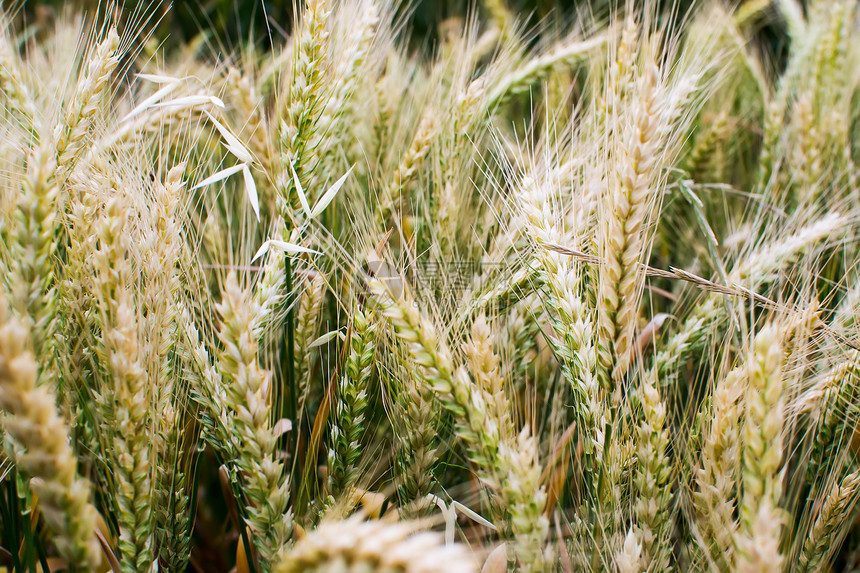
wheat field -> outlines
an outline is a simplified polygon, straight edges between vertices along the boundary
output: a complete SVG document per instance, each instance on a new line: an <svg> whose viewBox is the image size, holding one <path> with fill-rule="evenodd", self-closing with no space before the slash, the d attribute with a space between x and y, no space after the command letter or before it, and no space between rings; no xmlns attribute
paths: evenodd
<svg viewBox="0 0 860 573"><path fill-rule="evenodd" d="M161 42L153 10L64 11L36 20L22 18L20 2L0 12L0 350L0 569L11 572L301 572L769 572L860 571L860 267L860 13L856 0L700 0L688 11L647 2L617 2L607 13L579 7L533 27L504 0L482 0L463 17L437 22L438 41L412 42L402 6L389 0L305 0L264 49L252 41L232 48L205 32L183 44ZM765 26L779 42L762 41Z"/></svg>

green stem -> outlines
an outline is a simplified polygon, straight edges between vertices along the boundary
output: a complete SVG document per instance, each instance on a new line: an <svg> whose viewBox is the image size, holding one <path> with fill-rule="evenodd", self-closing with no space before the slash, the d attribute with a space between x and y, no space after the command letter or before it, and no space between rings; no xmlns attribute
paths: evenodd
<svg viewBox="0 0 860 573"><path fill-rule="evenodd" d="M293 424L293 430L289 432L291 446L290 450L293 456L290 473L290 485L293 496L297 496L301 488L297 488L295 478L298 473L298 461L297 435L300 430L298 415L297 390L295 376L294 334L295 328L295 319L293 307L293 279L291 259L288 255L285 259L286 291L291 299L287 301L287 314L286 321L287 325L286 340L286 374L285 378L289 389L289 399L287 417ZM298 497L293 498L298 501Z"/></svg>
<svg viewBox="0 0 860 573"><path fill-rule="evenodd" d="M18 508L18 500L16 488L17 481L15 468L12 468L7 478L6 495L8 501L4 504L4 531L8 536L6 541L11 557L13 570L16 571L22 570L17 549L20 545L18 521L19 523L20 515ZM5 510L9 509L8 514Z"/></svg>

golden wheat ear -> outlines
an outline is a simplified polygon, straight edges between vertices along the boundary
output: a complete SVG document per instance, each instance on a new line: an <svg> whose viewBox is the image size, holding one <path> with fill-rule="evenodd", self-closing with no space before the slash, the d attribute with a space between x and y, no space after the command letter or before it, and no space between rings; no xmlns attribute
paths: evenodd
<svg viewBox="0 0 860 573"><path fill-rule="evenodd" d="M476 564L461 545L443 545L440 536L422 531L417 522L404 522L388 524L380 521L363 521L361 514L343 521L325 522L296 545L275 571L279 573L306 572L332 572L345 569L352 570L402 571L409 573L432 573L444 571L450 573L465 573L477 570Z"/></svg>
<svg viewBox="0 0 860 573"><path fill-rule="evenodd" d="M95 571L101 560L101 552L96 536L97 513L92 503L89 482L78 474L76 457L70 445L69 429L56 410L54 393L47 386L37 386L38 366L31 351L26 346L30 337L26 324L11 315L4 297L0 297L0 406L5 411L4 428L17 467L37 497L41 515L52 532L57 549L67 563L84 571Z"/></svg>

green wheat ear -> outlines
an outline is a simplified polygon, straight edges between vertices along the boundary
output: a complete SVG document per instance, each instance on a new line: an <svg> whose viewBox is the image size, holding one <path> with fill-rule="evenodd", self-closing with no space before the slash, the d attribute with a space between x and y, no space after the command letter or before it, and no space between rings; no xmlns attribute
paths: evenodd
<svg viewBox="0 0 860 573"><path fill-rule="evenodd" d="M369 386L374 369L377 329L374 316L358 309L353 313L351 336L344 373L336 390L336 402L332 410L332 419L329 450L328 477L328 492L335 500L346 493L357 484L359 477L359 469L358 464L362 454L362 440L365 430Z"/></svg>

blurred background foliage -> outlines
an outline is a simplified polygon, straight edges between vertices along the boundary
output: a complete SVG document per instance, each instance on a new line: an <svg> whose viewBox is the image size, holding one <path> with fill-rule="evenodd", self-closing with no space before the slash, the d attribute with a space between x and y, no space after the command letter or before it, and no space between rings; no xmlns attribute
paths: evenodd
<svg viewBox="0 0 860 573"><path fill-rule="evenodd" d="M202 39L218 53L230 52L251 45L262 49L281 44L293 28L296 0L123 0L11 0L13 13L30 24L48 23L62 10L92 14L103 13L108 5L122 5L124 15L144 15L157 41L166 43L166 47ZM507 0L507 5L515 12L532 40L537 41L546 33L561 33L577 21L606 21L625 0ZM441 24L452 18L464 19L476 13L480 19L485 17L479 0L394 0L399 18L411 46L416 49L432 47L440 34ZM775 20L766 15L757 23L757 37L778 66L786 50L784 32L774 26ZM661 26L674 26L682 24L686 15L697 7L697 0L655 0L665 18ZM733 5L743 4L743 0L728 0ZM644 4L643 0L633 0L633 4Z"/></svg>

